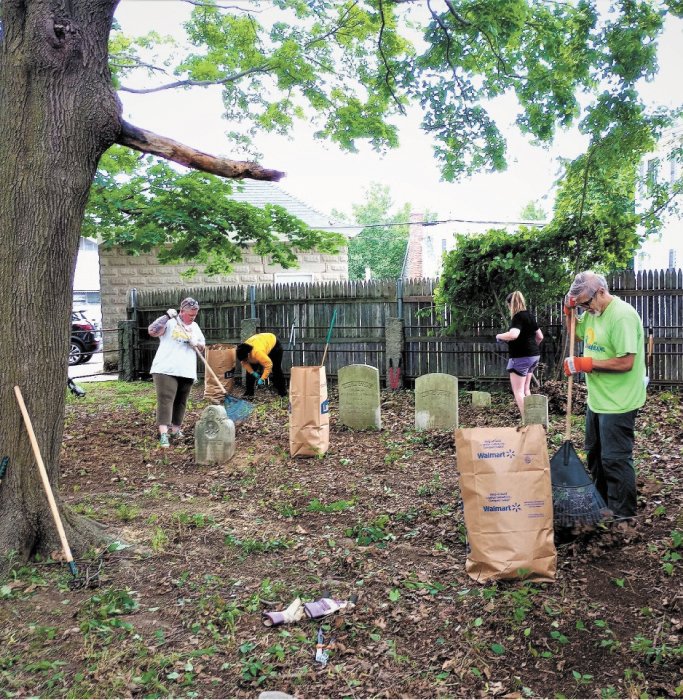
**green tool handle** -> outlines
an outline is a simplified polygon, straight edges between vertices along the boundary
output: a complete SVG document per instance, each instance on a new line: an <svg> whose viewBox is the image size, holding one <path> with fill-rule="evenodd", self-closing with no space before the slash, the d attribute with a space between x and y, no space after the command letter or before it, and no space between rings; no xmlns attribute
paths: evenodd
<svg viewBox="0 0 683 700"><path fill-rule="evenodd" d="M337 310L335 309L333 313L329 329L327 334L325 347L323 357L321 362L321 366L324 366L325 362L334 325L336 317Z"/></svg>

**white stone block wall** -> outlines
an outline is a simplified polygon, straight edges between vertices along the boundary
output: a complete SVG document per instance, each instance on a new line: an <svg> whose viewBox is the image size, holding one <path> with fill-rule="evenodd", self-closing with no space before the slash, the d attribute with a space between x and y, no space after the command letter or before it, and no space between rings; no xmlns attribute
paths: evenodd
<svg viewBox="0 0 683 700"><path fill-rule="evenodd" d="M160 265L154 253L135 256L128 255L118 248L107 250L100 248L99 254L102 320L104 329L116 329L120 320L125 320L130 288L135 288L139 290L153 288L169 289L201 286L273 284L277 273L312 274L312 282L342 281L348 279L348 252L345 248L336 255L312 253L302 253L298 255L299 267L285 270L280 266L269 264L268 260L254 254L245 254L242 262L234 266L232 274L210 277L199 273L189 280L180 276L191 265ZM116 350L118 341L116 332L104 333L104 346L107 351ZM107 352L104 359L110 363L117 358L112 352Z"/></svg>

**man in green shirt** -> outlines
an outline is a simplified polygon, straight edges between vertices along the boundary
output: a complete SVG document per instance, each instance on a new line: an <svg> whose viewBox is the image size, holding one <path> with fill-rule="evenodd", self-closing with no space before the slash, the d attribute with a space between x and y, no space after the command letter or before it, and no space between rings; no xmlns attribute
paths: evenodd
<svg viewBox="0 0 683 700"><path fill-rule="evenodd" d="M637 413L646 401L646 375L643 326L640 317L632 306L610 293L605 277L586 270L576 276L565 299L565 313L570 314L575 306L584 310L576 325L576 339L584 342L584 357L567 357L564 368L567 376L585 371L588 396L585 437L588 464L594 483L617 520L627 520L635 516L637 504L636 477L633 459L634 432Z"/></svg>

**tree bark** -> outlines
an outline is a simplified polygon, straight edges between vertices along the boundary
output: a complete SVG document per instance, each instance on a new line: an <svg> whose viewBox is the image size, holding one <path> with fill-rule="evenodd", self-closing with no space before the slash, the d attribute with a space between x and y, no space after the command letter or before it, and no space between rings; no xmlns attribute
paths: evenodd
<svg viewBox="0 0 683 700"><path fill-rule="evenodd" d="M113 88L108 67L108 37L117 0L2 0L2 33L0 39L0 229L2 252L0 259L0 296L4 305L0 330L0 457L9 456L9 467L0 487L0 571L7 566L7 553L16 552L22 560L60 547L12 386L20 386L58 504L59 458L62 439L73 279L83 216L90 187L101 155L119 136L121 107ZM64 518L65 531L75 554L93 541L93 527L67 513Z"/></svg>

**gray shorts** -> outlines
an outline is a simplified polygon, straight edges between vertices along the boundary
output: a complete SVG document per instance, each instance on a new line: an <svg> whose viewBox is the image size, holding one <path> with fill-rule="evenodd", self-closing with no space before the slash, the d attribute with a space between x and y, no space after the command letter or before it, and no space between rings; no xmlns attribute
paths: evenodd
<svg viewBox="0 0 683 700"><path fill-rule="evenodd" d="M539 363L540 359L540 356L530 356L532 357L510 358L507 367L508 372L513 372L520 376L525 377L530 373L532 373Z"/></svg>

